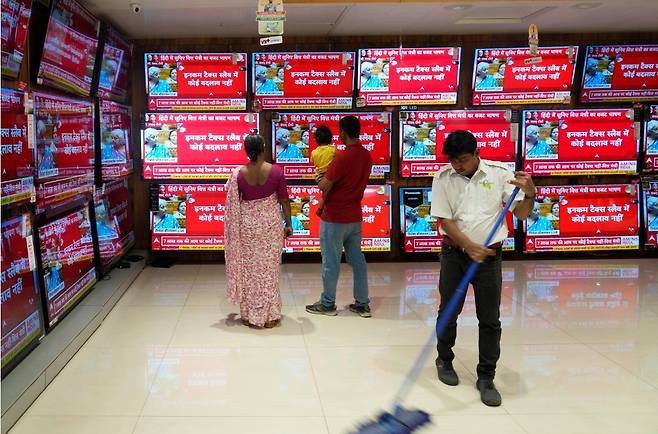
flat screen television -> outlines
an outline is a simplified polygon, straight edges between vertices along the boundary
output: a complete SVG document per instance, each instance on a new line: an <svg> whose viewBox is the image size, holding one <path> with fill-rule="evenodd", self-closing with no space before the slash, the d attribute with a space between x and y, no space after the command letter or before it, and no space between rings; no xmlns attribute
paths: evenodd
<svg viewBox="0 0 658 434"><path fill-rule="evenodd" d="M456 110L454 111L438 111L400 112L399 142L400 162L400 174L404 177L425 177L432 176L442 168L448 165L448 159L441 153L444 140L452 132L456 130L468 130L476 137L482 158L503 162L511 170L515 169L517 134L516 124L511 122L511 111L505 110Z"/></svg>
<svg viewBox="0 0 658 434"><path fill-rule="evenodd" d="M27 33L31 14L31 0L3 0L2 5L1 55L1 74L11 78L18 78L26 48Z"/></svg>
<svg viewBox="0 0 658 434"><path fill-rule="evenodd" d="M93 192L94 183L94 179L92 175L79 175L75 176L62 178L42 182L36 185L36 213L41 214L47 212L57 211L56 213L70 209L76 208L81 204L88 201Z"/></svg>
<svg viewBox="0 0 658 434"><path fill-rule="evenodd" d="M503 104L510 105L525 104L558 103L569 104L571 100L571 93L578 50L578 46L564 46L560 47L539 47L536 57L531 55L529 48L494 48L476 49L472 77L472 105L490 105Z"/></svg>
<svg viewBox="0 0 658 434"><path fill-rule="evenodd" d="M317 147L314 134L317 127L323 125L329 127L333 135L332 145L336 146L339 151L344 149L345 145L340 141L338 124L340 119L347 115L355 116L359 119L361 127L360 139L363 146L370 151L373 162L371 178L384 178L385 174L390 172L391 146L391 112L373 113L354 112L348 113L280 113L272 122L272 153L276 164L282 167L287 179L313 179L315 175L315 168L310 158L312 153Z"/></svg>
<svg viewBox="0 0 658 434"><path fill-rule="evenodd" d="M639 249L639 187L634 184L616 185L543 186L537 187L536 201L531 215L524 223L524 230L526 235L525 252L567 251L626 250Z"/></svg>
<svg viewBox="0 0 658 434"><path fill-rule="evenodd" d="M130 78L133 47L132 43L111 26L107 26L105 32L103 54L100 68L98 88L96 93L99 98L112 100L125 103L130 93Z"/></svg>
<svg viewBox="0 0 658 434"><path fill-rule="evenodd" d="M570 110L523 111L523 136L522 145L524 161L523 169L531 175L542 176L594 175L615 174L637 174L637 162L640 138L636 136L636 126L633 109L574 109Z"/></svg>
<svg viewBox="0 0 658 434"><path fill-rule="evenodd" d="M53 0L37 77L37 83L74 93L86 97L90 96L93 76L99 39L100 21L84 7L74 0Z"/></svg>
<svg viewBox="0 0 658 434"><path fill-rule="evenodd" d="M131 118L132 114L131 107L107 100L97 100L100 107L100 156L101 160L102 176L104 180L109 180L128 175L132 173L133 167L131 124Z"/></svg>
<svg viewBox="0 0 658 434"><path fill-rule="evenodd" d="M246 109L247 81L247 53L150 53L145 53L145 79L149 111L184 111L197 110L208 111L237 111Z"/></svg>
<svg viewBox="0 0 658 434"><path fill-rule="evenodd" d="M34 149L28 141L28 118L25 112L24 99L24 92L2 88L1 95L1 139L2 157L1 174L2 206L21 203L29 201L33 193L34 184L33 180L34 170Z"/></svg>
<svg viewBox="0 0 658 434"><path fill-rule="evenodd" d="M589 103L623 101L627 102L646 101L654 101L658 99L658 45L607 45L603 46L588 46L586 51L580 99L581 103Z"/></svg>
<svg viewBox="0 0 658 434"><path fill-rule="evenodd" d="M351 109L353 105L353 97L355 57L354 52L270 52L268 53L253 53L252 62L252 90L257 106L262 109L275 110L297 109L301 110L314 109Z"/></svg>
<svg viewBox="0 0 658 434"><path fill-rule="evenodd" d="M461 47L443 47L441 48L368 48L359 50L359 69L357 106L431 105L456 103L459 81Z"/></svg>
<svg viewBox="0 0 658 434"><path fill-rule="evenodd" d="M653 180L648 183L648 188L643 189L644 201L644 209L645 213L644 217L646 234L646 238L645 245L654 247L658 247L658 181Z"/></svg>
<svg viewBox="0 0 658 434"><path fill-rule="evenodd" d="M645 119L644 132L644 138L643 142L645 154L645 164L644 169L653 172L658 172L658 104L649 106L649 111Z"/></svg>
<svg viewBox="0 0 658 434"><path fill-rule="evenodd" d="M106 183L95 198L95 208L96 226L100 250L101 271L106 272L135 244L135 237L127 178Z"/></svg>
<svg viewBox="0 0 658 434"><path fill-rule="evenodd" d="M251 113L146 113L144 127L141 132L142 142L143 177L147 179L209 179L228 178L234 169L248 161L243 146L245 137L249 134L257 132L259 127L258 116Z"/></svg>

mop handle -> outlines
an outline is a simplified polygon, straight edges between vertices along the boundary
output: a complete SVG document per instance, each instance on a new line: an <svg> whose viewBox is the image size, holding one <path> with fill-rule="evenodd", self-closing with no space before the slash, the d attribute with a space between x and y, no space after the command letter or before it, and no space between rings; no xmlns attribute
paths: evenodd
<svg viewBox="0 0 658 434"><path fill-rule="evenodd" d="M424 363L434 346L434 342L444 331L449 321L465 293L479 266L478 262L472 261L458 285L456 290L438 319L436 325L436 329L430 335L423 350L418 357L415 362L402 385L395 396L393 406L394 412L406 397L417 380L423 368ZM519 187L515 187L510 196L505 206L498 216L493 227L487 237L484 246L489 246L492 240L503 221L513 202L516 196L519 191Z"/></svg>

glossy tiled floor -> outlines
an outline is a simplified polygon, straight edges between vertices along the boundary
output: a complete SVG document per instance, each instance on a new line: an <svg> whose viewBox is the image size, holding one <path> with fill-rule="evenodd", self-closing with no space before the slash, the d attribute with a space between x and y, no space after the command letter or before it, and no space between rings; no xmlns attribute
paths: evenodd
<svg viewBox="0 0 658 434"><path fill-rule="evenodd" d="M430 332L436 316L438 264L371 264L370 281L374 319L362 319L346 311L333 318L306 315L304 305L317 300L321 287L319 265L285 265L281 281L285 317L280 328L256 331L242 326L224 295L225 275L220 265L184 265L166 269L146 269L99 329L12 430L12 434L86 434L275 433L288 434L343 433L388 403ZM459 325L456 368L463 382L453 389L438 382L432 360L427 361L424 372L407 403L434 414L434 424L418 433L503 434L530 433L658 433L658 260L626 261L575 261L507 262L504 267L502 356L496 381L504 399L501 408L483 407L474 386L477 357L477 327L472 296L468 298ZM340 284L339 305L350 303L350 271L345 267Z"/></svg>

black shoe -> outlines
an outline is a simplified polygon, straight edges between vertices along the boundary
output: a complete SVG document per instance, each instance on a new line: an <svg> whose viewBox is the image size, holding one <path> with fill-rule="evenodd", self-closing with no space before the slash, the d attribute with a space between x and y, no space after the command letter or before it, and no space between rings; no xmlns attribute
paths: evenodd
<svg viewBox="0 0 658 434"><path fill-rule="evenodd" d="M493 380L477 380L476 384L476 388L480 391L481 400L486 406L496 407L501 405L502 399L500 394L497 390L494 384Z"/></svg>
<svg viewBox="0 0 658 434"><path fill-rule="evenodd" d="M321 302L317 302L306 306L306 312L313 314L317 314L329 316L336 316L337 314L336 306L334 305L330 307L325 307Z"/></svg>
<svg viewBox="0 0 658 434"><path fill-rule="evenodd" d="M348 307L351 312L355 313L364 318L368 318L372 317L371 311L369 306L368 305L364 305L350 304Z"/></svg>
<svg viewBox="0 0 658 434"><path fill-rule="evenodd" d="M457 374L454 369L451 361L437 361L436 365L438 377L440 381L447 385L452 386L457 386L459 383L459 379Z"/></svg>

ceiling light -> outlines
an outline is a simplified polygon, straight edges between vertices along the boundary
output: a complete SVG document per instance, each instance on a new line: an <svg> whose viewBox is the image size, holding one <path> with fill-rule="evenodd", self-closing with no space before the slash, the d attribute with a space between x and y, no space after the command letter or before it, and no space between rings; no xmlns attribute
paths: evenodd
<svg viewBox="0 0 658 434"><path fill-rule="evenodd" d="M454 11L461 11L470 9L472 6L473 5L465 4L458 4L454 5L449 5L445 7L446 9Z"/></svg>
<svg viewBox="0 0 658 434"><path fill-rule="evenodd" d="M601 3L578 3L573 5L571 7L582 10L587 10L595 8L601 6Z"/></svg>

